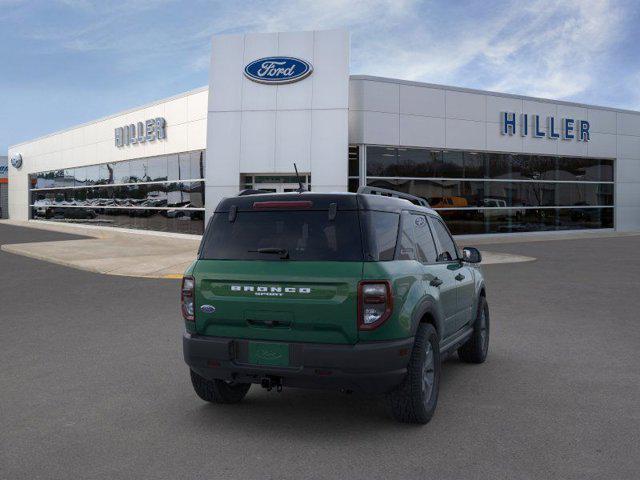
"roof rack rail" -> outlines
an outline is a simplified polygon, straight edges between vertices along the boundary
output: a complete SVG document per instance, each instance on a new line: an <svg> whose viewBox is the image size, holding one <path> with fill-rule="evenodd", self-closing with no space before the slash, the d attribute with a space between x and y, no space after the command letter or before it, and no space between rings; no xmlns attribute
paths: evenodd
<svg viewBox="0 0 640 480"><path fill-rule="evenodd" d="M367 186L363 186L358 189L357 194L366 194L386 196L394 197L404 199L409 201L414 204L425 207L430 207L428 202L423 198L419 197L409 194L393 190L375 187Z"/></svg>

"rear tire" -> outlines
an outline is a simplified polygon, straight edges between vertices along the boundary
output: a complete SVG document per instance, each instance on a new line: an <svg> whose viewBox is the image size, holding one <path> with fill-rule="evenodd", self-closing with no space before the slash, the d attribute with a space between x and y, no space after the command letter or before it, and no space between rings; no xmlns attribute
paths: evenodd
<svg viewBox="0 0 640 480"><path fill-rule="evenodd" d="M490 326L490 322L488 305L485 297L481 296L479 302L474 328L471 338L463 346L458 349L458 354L460 361L479 364L485 361L488 353Z"/></svg>
<svg viewBox="0 0 640 480"><path fill-rule="evenodd" d="M421 323L418 328L412 352L407 369L407 374L401 385L387 395L387 402L393 417L397 420L404 423L427 424L435 412L439 390L441 367L438 334L431 324Z"/></svg>
<svg viewBox="0 0 640 480"><path fill-rule="evenodd" d="M219 379L209 380L199 375L192 370L190 370L191 381L196 394L203 400L214 403L223 404L231 404L238 403L244 399L252 384L238 383L229 383Z"/></svg>

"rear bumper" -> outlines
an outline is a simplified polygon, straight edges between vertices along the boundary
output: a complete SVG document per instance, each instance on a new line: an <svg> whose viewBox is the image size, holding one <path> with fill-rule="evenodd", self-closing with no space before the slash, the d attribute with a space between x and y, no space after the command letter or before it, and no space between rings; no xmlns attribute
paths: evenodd
<svg viewBox="0 0 640 480"><path fill-rule="evenodd" d="M248 351L248 340L196 335L185 332L183 336L184 359L191 369L205 378L231 380L246 383L260 383L264 377L277 377L283 386L310 388L342 389L368 393L381 393L389 391L402 382L405 375L413 343L413 338L389 341L360 343L353 345L320 344L308 343L289 343L289 367L260 366L247 363Z"/></svg>

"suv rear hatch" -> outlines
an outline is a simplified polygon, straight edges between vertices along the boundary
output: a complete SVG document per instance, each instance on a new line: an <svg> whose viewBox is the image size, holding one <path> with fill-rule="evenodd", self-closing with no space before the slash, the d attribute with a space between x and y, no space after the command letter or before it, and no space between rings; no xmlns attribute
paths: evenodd
<svg viewBox="0 0 640 480"><path fill-rule="evenodd" d="M246 339L345 344L357 342L357 288L363 272L363 246L356 197L306 194L291 195L239 197L223 202L207 227L193 274L196 282L195 311L196 328L199 334Z"/></svg>

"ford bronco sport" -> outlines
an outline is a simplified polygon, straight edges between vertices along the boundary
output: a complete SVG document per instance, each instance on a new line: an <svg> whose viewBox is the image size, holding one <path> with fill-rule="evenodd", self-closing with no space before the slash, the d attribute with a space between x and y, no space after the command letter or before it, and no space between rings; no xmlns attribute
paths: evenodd
<svg viewBox="0 0 640 480"><path fill-rule="evenodd" d="M483 363L487 355L489 336L489 314L482 273L477 266L481 259L479 251L473 248L458 249L441 217L422 199L395 192L366 187L357 193L324 193L246 194L222 200L208 224L196 260L188 269L182 281L182 311L186 328L183 338L184 355L196 394L207 402L232 403L242 401L252 383L279 390L284 386L333 389L386 394L392 415L402 422L427 423L436 408L443 357L456 351L463 362Z"/></svg>

